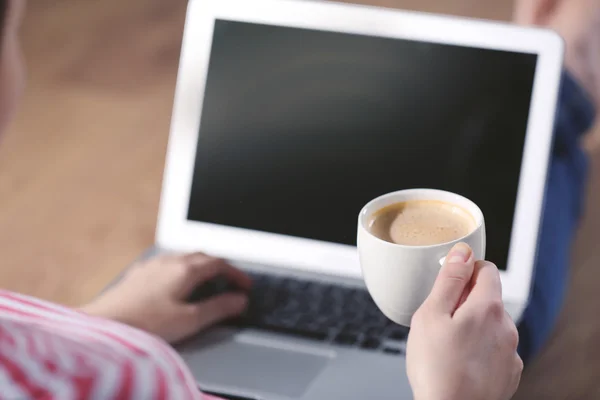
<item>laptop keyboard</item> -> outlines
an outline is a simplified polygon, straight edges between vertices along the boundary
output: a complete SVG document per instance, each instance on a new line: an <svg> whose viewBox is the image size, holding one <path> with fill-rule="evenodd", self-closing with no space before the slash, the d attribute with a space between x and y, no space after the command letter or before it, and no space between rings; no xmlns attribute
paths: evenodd
<svg viewBox="0 0 600 400"><path fill-rule="evenodd" d="M404 352L398 344L406 340L409 329L395 324L381 313L366 290L346 287L306 280L264 274L250 273L253 283L248 310L244 317L234 322L237 326L254 328L329 343L398 355Z"/></svg>

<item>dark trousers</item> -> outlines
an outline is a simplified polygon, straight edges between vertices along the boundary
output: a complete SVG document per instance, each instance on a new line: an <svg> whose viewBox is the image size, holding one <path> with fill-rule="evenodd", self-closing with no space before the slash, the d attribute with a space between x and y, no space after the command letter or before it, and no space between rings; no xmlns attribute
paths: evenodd
<svg viewBox="0 0 600 400"><path fill-rule="evenodd" d="M579 144L580 137L593 125L595 114L593 105L579 86L569 75L564 74L557 112L557 117L554 134L554 145L548 179L535 273L530 301L519 326L520 340L519 353L526 363L539 351L551 333L562 307L568 282L569 273L570 250L583 209L588 163L587 159Z"/></svg>

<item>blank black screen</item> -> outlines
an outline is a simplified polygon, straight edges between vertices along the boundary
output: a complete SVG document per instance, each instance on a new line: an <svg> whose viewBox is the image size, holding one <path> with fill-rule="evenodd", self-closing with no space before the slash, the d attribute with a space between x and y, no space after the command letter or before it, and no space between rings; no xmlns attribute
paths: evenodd
<svg viewBox="0 0 600 400"><path fill-rule="evenodd" d="M470 198L482 208L486 219L488 243L487 256L502 268L506 265L537 55L447 45L218 20L215 27L205 92L188 217L193 220L346 244L355 245L357 215L363 205L380 194L407 188L434 188L452 191Z"/></svg>

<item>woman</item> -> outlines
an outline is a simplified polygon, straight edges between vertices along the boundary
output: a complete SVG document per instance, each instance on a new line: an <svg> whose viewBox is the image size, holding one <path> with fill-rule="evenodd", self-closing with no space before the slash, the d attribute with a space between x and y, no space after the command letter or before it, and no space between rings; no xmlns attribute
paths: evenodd
<svg viewBox="0 0 600 400"><path fill-rule="evenodd" d="M10 292L0 292L0 399L209 399L197 389L195 379L177 354L167 343L174 343L226 318L237 315L244 310L248 299L242 294L224 294L193 305L185 301L193 288L212 277L225 274L241 288L249 288L251 283L246 275L221 260L200 253L159 257L132 269L121 282L91 304L75 310ZM474 260L470 248L460 243L449 254L430 296L415 315L407 347L407 368L416 400L466 399L508 400L516 390L523 365L517 352L518 336L515 325L504 312L499 274L494 264ZM24 69L19 45L18 30L25 8L25 0L0 0L0 25L2 33L0 56L0 130L4 130L14 115L24 84Z"/></svg>

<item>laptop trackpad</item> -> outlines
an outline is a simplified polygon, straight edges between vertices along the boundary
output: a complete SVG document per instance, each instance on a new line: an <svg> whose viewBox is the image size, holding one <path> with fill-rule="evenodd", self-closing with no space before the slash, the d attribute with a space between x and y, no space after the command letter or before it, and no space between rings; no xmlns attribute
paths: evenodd
<svg viewBox="0 0 600 400"><path fill-rule="evenodd" d="M183 355L201 384L206 383L208 389L222 390L226 392L229 387L234 393L241 391L245 393L270 394L292 398L301 397L311 383L327 365L334 353L330 351L322 351L312 348L304 348L283 342L279 344L276 340L262 341L257 338L240 336L234 340L199 349L191 354L184 351Z"/></svg>

